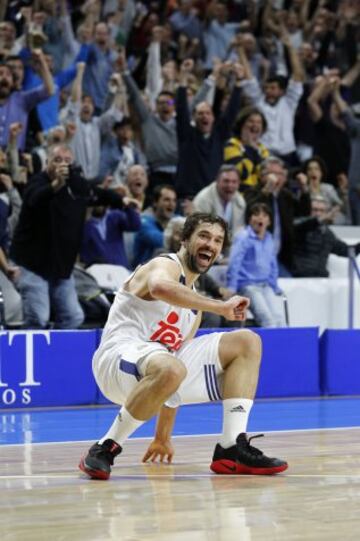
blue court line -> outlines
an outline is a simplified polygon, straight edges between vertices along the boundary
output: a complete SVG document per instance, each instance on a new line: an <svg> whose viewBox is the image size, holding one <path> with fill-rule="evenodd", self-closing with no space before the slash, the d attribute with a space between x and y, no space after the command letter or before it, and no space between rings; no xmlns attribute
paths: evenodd
<svg viewBox="0 0 360 541"><path fill-rule="evenodd" d="M0 410L0 445L9 444L95 440L102 436L111 424L119 408L109 407L33 410L22 411ZM360 426L360 397L336 397L338 398L273 400L257 400L251 413L248 431L252 432L334 428ZM181 407L177 416L174 435L216 434L221 432L222 416L221 404L190 405ZM151 437L154 433L155 419L151 419L137 430L133 437Z"/></svg>

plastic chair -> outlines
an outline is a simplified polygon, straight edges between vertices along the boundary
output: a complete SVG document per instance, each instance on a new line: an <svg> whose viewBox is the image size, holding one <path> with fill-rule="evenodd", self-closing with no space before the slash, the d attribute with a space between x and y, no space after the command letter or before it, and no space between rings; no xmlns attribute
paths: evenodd
<svg viewBox="0 0 360 541"><path fill-rule="evenodd" d="M127 277L131 274L129 270L125 267L119 265L101 264L93 264L85 270L94 277L97 281L100 287L104 289L115 290L119 289L123 284Z"/></svg>

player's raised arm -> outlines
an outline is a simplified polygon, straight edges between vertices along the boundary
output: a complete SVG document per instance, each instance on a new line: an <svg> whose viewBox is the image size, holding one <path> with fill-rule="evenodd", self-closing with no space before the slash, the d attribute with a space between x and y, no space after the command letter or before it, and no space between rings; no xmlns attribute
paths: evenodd
<svg viewBox="0 0 360 541"><path fill-rule="evenodd" d="M223 316L229 320L243 320L246 314L246 310L249 305L249 300L243 297L237 295L226 301L210 298L200 294L179 282L180 271L179 266L176 262L162 258L157 258L148 265L148 276L146 282L149 295L152 299L161 300L171 305L202 311L208 311Z"/></svg>

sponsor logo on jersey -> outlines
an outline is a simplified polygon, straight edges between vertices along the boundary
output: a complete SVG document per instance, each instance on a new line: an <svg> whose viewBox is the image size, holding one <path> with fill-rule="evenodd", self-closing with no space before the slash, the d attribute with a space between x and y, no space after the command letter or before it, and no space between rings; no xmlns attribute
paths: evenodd
<svg viewBox="0 0 360 541"><path fill-rule="evenodd" d="M181 346L184 340L184 338L181 332L179 327L175 326L179 319L178 313L172 311L168 315L165 321L161 320L157 324L157 326L154 333L150 336L150 340L159 342L167 347L172 351L177 351Z"/></svg>

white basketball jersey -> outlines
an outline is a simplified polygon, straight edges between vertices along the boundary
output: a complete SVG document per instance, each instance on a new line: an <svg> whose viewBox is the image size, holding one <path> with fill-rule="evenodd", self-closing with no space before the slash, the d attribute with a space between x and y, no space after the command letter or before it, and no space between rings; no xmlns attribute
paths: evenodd
<svg viewBox="0 0 360 541"><path fill-rule="evenodd" d="M142 340L146 342L158 342L164 345L171 351L177 351L190 333L196 318L196 312L189 309L170 305L164 301L156 300L151 301L142 299L133 294L126 291L122 288L118 291L108 317L97 354L101 353L115 346L121 341ZM178 282L185 283L185 274L181 262L175 253L166 255L180 265L182 273ZM126 283L131 280L134 273L124 282Z"/></svg>

